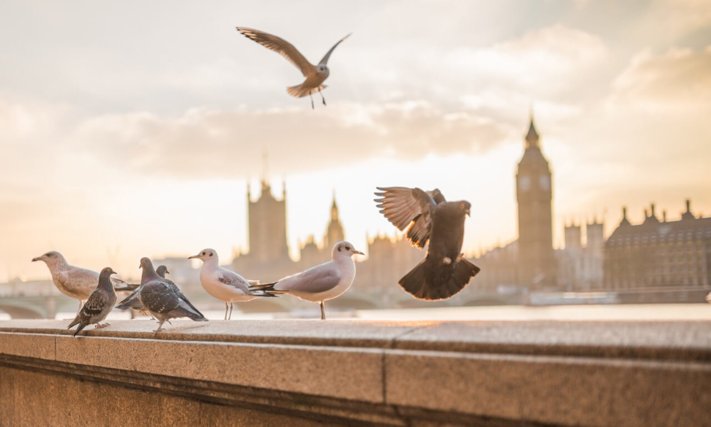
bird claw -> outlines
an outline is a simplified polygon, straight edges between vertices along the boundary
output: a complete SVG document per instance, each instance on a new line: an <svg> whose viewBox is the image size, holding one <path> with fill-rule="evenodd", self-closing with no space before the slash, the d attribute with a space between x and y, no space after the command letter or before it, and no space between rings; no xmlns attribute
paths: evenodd
<svg viewBox="0 0 711 427"><path fill-rule="evenodd" d="M108 326L110 326L110 323L106 322L108 323L98 323L95 325L95 329L102 329Z"/></svg>

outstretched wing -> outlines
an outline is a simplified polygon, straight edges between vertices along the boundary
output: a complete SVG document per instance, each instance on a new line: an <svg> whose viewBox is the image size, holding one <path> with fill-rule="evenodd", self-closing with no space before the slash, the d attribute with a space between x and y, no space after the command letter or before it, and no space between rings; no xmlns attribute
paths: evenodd
<svg viewBox="0 0 711 427"><path fill-rule="evenodd" d="M400 230L405 232L412 244L420 248L424 247L429 239L431 230L431 209L438 204L438 200L445 200L440 191L435 189L431 192L426 192L418 188L396 187L377 187L379 191L375 193L377 206L385 217Z"/></svg>
<svg viewBox="0 0 711 427"><path fill-rule="evenodd" d="M341 43L351 35L351 33L350 33L344 37L334 44L321 60L318 65L326 65L328 61L330 56L337 46Z"/></svg>
<svg viewBox="0 0 711 427"><path fill-rule="evenodd" d="M305 77L314 73L314 67L292 44L277 36L260 31L255 29L243 27L236 27L237 31L252 40L267 48L276 52L283 56L298 68Z"/></svg>

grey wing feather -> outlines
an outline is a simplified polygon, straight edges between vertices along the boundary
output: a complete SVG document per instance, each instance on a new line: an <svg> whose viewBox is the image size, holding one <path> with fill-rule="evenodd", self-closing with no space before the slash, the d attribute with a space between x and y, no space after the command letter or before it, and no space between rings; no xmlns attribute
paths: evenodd
<svg viewBox="0 0 711 427"><path fill-rule="evenodd" d="M221 276L217 279L222 283L234 287L242 291L243 293L248 294L250 293L249 289L249 285L248 281L240 276L236 273L229 271L221 271Z"/></svg>
<svg viewBox="0 0 711 427"><path fill-rule="evenodd" d="M282 279L275 284L275 289L280 290L303 292L316 293L327 291L335 287L339 283L341 276L336 268L322 264L298 274Z"/></svg>
<svg viewBox="0 0 711 427"><path fill-rule="evenodd" d="M407 237L413 245L421 248L425 246L430 237L431 225L431 209L438 203L432 198L432 193L438 194L437 198L443 199L440 191L426 192L418 188L396 187L376 187L381 191L376 192L376 205L387 219L400 230L406 232Z"/></svg>
<svg viewBox="0 0 711 427"><path fill-rule="evenodd" d="M333 45L321 60L318 64L326 65L332 53L338 45L348 38L351 34L348 34Z"/></svg>
<svg viewBox="0 0 711 427"><path fill-rule="evenodd" d="M82 308L81 311L82 317L89 319L100 314L106 307L109 301L108 295L103 291L97 290L91 294L89 298Z"/></svg>
<svg viewBox="0 0 711 427"><path fill-rule="evenodd" d="M145 284L140 294L141 300L145 308L154 313L166 313L173 310L179 306L179 298L171 288L165 283L156 281L152 281Z"/></svg>
<svg viewBox="0 0 711 427"><path fill-rule="evenodd" d="M241 27L236 27L237 30L246 37L256 42L265 47L278 53L284 57L297 67L305 77L314 73L314 66L290 43L280 37L251 28Z"/></svg>

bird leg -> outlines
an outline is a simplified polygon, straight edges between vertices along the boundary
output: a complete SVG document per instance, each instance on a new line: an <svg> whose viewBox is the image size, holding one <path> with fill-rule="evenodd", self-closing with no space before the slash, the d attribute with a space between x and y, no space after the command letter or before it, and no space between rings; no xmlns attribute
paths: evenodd
<svg viewBox="0 0 711 427"><path fill-rule="evenodd" d="M321 320L325 320L326 319L325 314L325 305L324 301L321 301L320 304L321 316Z"/></svg>
<svg viewBox="0 0 711 427"><path fill-rule="evenodd" d="M80 298L79 302L79 306L77 312L77 316L80 312L82 307L82 301Z"/></svg>
<svg viewBox="0 0 711 427"><path fill-rule="evenodd" d="M230 308L229 313L228 320L232 320L231 319L233 308L233 304L234 303L230 302Z"/></svg>
<svg viewBox="0 0 711 427"><path fill-rule="evenodd" d="M95 324L95 329L101 329L106 327L110 325L111 324L107 322L105 323L98 322L100 323Z"/></svg>
<svg viewBox="0 0 711 427"><path fill-rule="evenodd" d="M310 92L309 94L311 101L312 110L315 109L312 95Z"/></svg>
<svg viewBox="0 0 711 427"><path fill-rule="evenodd" d="M166 320L161 320L160 319L159 324L158 328L154 331L154 334L157 334L162 328L162 326L165 321Z"/></svg>
<svg viewBox="0 0 711 427"><path fill-rule="evenodd" d="M229 303L225 302L225 309L224 320L227 320L228 310L228 304Z"/></svg>
<svg viewBox="0 0 711 427"><path fill-rule="evenodd" d="M319 91L318 91L322 99L322 102L325 107L327 105L324 97L320 88Z"/></svg>

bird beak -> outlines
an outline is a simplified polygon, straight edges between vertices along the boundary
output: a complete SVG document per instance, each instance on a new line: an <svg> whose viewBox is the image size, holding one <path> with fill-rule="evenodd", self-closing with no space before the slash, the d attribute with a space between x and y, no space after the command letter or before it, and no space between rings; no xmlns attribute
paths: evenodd
<svg viewBox="0 0 711 427"><path fill-rule="evenodd" d="M470 216L470 209L468 209L465 211L467 216Z"/></svg>
<svg viewBox="0 0 711 427"><path fill-rule="evenodd" d="M194 259L199 258L199 254L197 255L193 255L188 257L187 259Z"/></svg>
<svg viewBox="0 0 711 427"><path fill-rule="evenodd" d="M362 255L366 255L364 253L360 251L354 250L354 254Z"/></svg>
<svg viewBox="0 0 711 427"><path fill-rule="evenodd" d="M40 261L41 259L40 257L36 257L32 259L32 262Z"/></svg>

